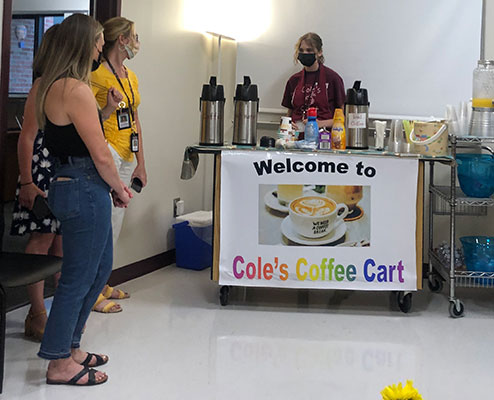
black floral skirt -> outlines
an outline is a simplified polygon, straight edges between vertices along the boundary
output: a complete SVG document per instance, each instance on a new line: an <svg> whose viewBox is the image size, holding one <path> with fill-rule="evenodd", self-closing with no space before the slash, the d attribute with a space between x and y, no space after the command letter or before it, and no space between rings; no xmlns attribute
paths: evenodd
<svg viewBox="0 0 494 400"><path fill-rule="evenodd" d="M20 236L34 232L41 233L51 233L60 234L60 223L54 217L38 220L29 209L21 206L18 199L20 187L20 181L18 181L13 212L13 216L10 234ZM50 183L54 175L54 161L48 150L44 145L44 134L39 130L34 143L32 166L32 175L34 184L47 194Z"/></svg>

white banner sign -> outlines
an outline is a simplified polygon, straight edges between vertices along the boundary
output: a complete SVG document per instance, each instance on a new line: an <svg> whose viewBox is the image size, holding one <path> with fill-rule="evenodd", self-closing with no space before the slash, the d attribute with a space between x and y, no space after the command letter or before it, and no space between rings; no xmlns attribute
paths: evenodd
<svg viewBox="0 0 494 400"><path fill-rule="evenodd" d="M371 290L416 290L416 209L418 166L418 160L374 156L248 151L228 151L222 153L221 170L220 256L220 285Z"/></svg>

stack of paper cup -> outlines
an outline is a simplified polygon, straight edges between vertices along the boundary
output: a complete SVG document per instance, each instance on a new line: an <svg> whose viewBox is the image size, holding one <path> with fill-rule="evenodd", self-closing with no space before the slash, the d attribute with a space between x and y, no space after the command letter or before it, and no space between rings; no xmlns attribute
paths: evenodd
<svg viewBox="0 0 494 400"><path fill-rule="evenodd" d="M375 125L376 136L375 141L375 148L378 150L383 150L384 148L384 141L386 125L386 121L382 121L376 120L374 121Z"/></svg>
<svg viewBox="0 0 494 400"><path fill-rule="evenodd" d="M398 153L402 151L403 126L402 121L398 119L399 120L393 120L391 124L390 136L388 142L387 150L391 152Z"/></svg>
<svg viewBox="0 0 494 400"><path fill-rule="evenodd" d="M291 117L287 116L283 116L282 118L281 116L281 121L279 131L279 138L281 139L290 140L294 140L294 137L292 127L292 121Z"/></svg>
<svg viewBox="0 0 494 400"><path fill-rule="evenodd" d="M456 111L456 109L451 105L447 105L446 108L446 120L448 124L450 134L457 136L460 136L460 128L458 118Z"/></svg>
<svg viewBox="0 0 494 400"><path fill-rule="evenodd" d="M471 126L472 113L472 109L471 102L462 101L459 105L458 112L453 105L446 105L446 120L448 124L448 130L450 134L457 136L466 136L470 134Z"/></svg>
<svg viewBox="0 0 494 400"><path fill-rule="evenodd" d="M292 129L291 124L292 119L288 116L282 116L281 119L280 130L289 131Z"/></svg>

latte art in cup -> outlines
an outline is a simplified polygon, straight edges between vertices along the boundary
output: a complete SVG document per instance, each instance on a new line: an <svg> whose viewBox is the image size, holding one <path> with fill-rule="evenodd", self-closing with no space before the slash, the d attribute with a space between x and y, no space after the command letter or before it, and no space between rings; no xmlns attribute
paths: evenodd
<svg viewBox="0 0 494 400"><path fill-rule="evenodd" d="M333 212L335 208L334 203L322 197L313 196L309 196L294 200L290 205L290 208L296 213L300 215L309 216L322 216L327 215Z"/></svg>
<svg viewBox="0 0 494 400"><path fill-rule="evenodd" d="M342 223L344 218L348 213L348 207L344 204L338 204L333 200L327 197L314 195L300 197L292 200L289 206L289 217L292 223L293 228L296 233L307 238L319 238L326 235L332 231Z"/></svg>

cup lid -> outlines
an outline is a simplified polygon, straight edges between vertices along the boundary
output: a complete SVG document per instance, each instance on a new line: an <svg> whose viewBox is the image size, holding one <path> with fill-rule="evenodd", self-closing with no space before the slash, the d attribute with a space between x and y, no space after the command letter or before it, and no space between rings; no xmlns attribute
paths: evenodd
<svg viewBox="0 0 494 400"><path fill-rule="evenodd" d="M311 108L308 108L307 113L308 117L317 117L317 108L313 107L309 107Z"/></svg>

